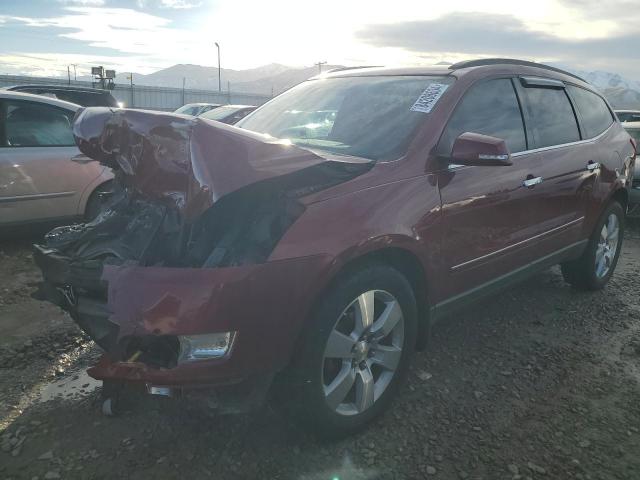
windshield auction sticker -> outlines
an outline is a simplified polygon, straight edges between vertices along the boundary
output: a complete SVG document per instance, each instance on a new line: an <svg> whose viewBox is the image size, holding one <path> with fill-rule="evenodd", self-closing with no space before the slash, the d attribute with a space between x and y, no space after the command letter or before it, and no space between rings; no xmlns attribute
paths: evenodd
<svg viewBox="0 0 640 480"><path fill-rule="evenodd" d="M426 88L418 98L410 109L412 111L427 113L429 113L448 87L448 84L432 83Z"/></svg>

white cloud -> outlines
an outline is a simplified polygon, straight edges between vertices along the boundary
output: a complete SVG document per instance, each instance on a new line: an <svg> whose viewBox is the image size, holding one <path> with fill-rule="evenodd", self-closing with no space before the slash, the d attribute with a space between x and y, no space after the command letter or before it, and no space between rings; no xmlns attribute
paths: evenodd
<svg viewBox="0 0 640 480"><path fill-rule="evenodd" d="M165 8L182 9L189 9L201 6L203 1L178 0L160 0L160 5Z"/></svg>
<svg viewBox="0 0 640 480"><path fill-rule="evenodd" d="M322 7L310 11L298 0L251 1L225 0L206 2L199 0L137 0L138 8L97 7L77 4L105 0L67 0L76 4L64 7L59 15L48 17L4 17L5 21L22 23L27 27L54 27L55 35L76 40L86 46L113 49L112 65L120 70L146 71L179 63L194 63L204 65L217 65L215 42L221 43L222 68L248 68L275 62L291 65L308 65L325 60L334 64L421 64L474 57L473 49L459 47L454 52L436 48L423 53L391 41L374 44L368 43L357 33L371 25L392 24L413 21L434 21L454 12L463 14L477 11L480 6L476 0L448 0L444 2L425 2L421 0L393 0L391 9L389 0L323 0ZM602 0L538 0L534 2L515 2L511 0L487 0L480 5L484 15L509 15L526 25L532 31L572 41L607 37L620 33L616 23L605 15L589 15L588 9L580 7L583 3L594 4ZM190 14L188 28L170 19L177 9L186 9L201 4L206 5ZM165 7L161 14L152 14L140 10L148 6ZM107 56L108 51L95 49L96 54ZM183 11L179 18L187 18ZM501 24L495 30L500 33ZM429 38L429 30L423 35Z"/></svg>
<svg viewBox="0 0 640 480"><path fill-rule="evenodd" d="M105 4L105 0L57 0L58 2L59 3L67 5L92 6L102 6Z"/></svg>
<svg viewBox="0 0 640 480"><path fill-rule="evenodd" d="M14 21L23 23L30 27L50 27L62 29L58 36L81 41L93 47L108 48L123 52L142 54L149 54L162 53L164 47L174 44L178 46L182 43L181 38L190 37L183 32L167 28L170 23L169 19L130 9L114 8L80 7L65 7L67 14L55 17L34 18L28 17L9 17Z"/></svg>

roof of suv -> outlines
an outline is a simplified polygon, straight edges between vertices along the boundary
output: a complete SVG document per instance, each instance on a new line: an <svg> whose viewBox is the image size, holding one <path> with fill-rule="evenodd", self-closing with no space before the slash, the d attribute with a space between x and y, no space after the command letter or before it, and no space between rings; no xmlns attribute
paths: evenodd
<svg viewBox="0 0 640 480"><path fill-rule="evenodd" d="M461 76L479 69L490 72L494 71L504 73L538 75L564 80L568 80L585 85L589 85L585 80L571 73L552 66L521 60L511 59L492 58L486 59L465 61L450 65L441 65L418 67L362 67L347 68L318 75L312 78L343 77L368 76L376 75L395 76L428 75L450 75Z"/></svg>
<svg viewBox="0 0 640 480"><path fill-rule="evenodd" d="M108 90L81 86L71 85L43 84L25 84L21 85L16 85L7 87L8 90L17 91L24 89L41 89L54 90L77 91L86 93L97 94L107 94L111 95L111 92Z"/></svg>
<svg viewBox="0 0 640 480"><path fill-rule="evenodd" d="M32 101L51 105L74 111L76 111L82 106L69 102L46 96L8 90L0 89L0 99Z"/></svg>

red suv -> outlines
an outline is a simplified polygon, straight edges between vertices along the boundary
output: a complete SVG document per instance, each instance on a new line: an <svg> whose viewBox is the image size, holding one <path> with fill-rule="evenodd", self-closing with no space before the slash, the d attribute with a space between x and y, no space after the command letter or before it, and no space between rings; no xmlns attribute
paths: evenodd
<svg viewBox="0 0 640 480"><path fill-rule="evenodd" d="M43 294L65 308L107 353L89 373L105 382L105 411L109 414L121 383L145 384L150 393L167 394L199 388L207 395L215 393L221 406L236 409L257 404L270 390L301 423L324 435L343 435L358 429L387 409L405 375L413 352L426 344L430 325L452 310L553 264L560 264L566 281L578 289L602 289L613 273L620 253L635 147L604 99L580 78L551 67L514 60L480 60L440 68L354 69L318 76L278 96L232 127L205 119L129 110L87 108L77 115L73 129L80 150L116 171L113 191L92 223L54 229L35 252L44 277Z"/></svg>

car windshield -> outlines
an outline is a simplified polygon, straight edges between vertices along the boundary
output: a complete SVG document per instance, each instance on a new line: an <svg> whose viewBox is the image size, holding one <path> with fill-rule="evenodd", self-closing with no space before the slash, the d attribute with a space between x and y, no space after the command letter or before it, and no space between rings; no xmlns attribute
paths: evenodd
<svg viewBox="0 0 640 480"><path fill-rule="evenodd" d="M449 77L423 76L372 76L368 77L347 77L309 80L283 93L239 122L236 126L282 139L288 139L295 145L329 153L361 157L373 160L388 160L397 159L405 153L414 132L453 80Z"/></svg>
<svg viewBox="0 0 640 480"><path fill-rule="evenodd" d="M198 105L193 105L187 104L177 109L174 113L176 113L188 115L196 115L202 107Z"/></svg>
<svg viewBox="0 0 640 480"><path fill-rule="evenodd" d="M622 112L618 111L616 113L621 123L622 122L631 122L640 121L640 112L636 111L630 112Z"/></svg>
<svg viewBox="0 0 640 480"><path fill-rule="evenodd" d="M213 120L219 120L224 119L229 116L242 109L244 107L238 107L222 106L206 112L199 116Z"/></svg>

